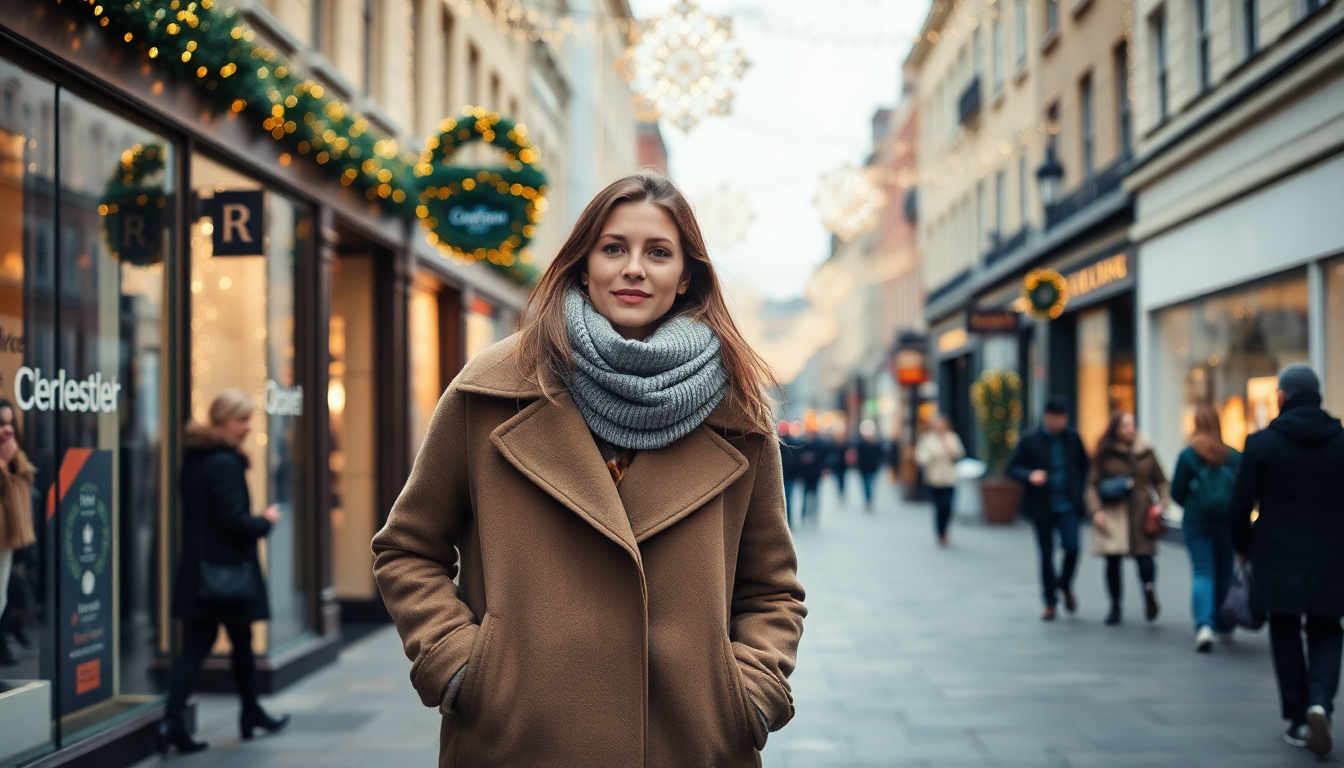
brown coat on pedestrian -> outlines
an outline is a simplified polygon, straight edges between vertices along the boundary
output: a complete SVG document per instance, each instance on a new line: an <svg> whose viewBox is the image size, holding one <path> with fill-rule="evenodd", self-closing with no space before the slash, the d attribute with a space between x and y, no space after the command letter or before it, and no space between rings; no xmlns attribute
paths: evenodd
<svg viewBox="0 0 1344 768"><path fill-rule="evenodd" d="M758 433L722 403L704 424L664 449L639 451L617 487L585 423L562 384L548 382L549 399L517 370L513 336L483 352L464 369L441 398L407 484L373 543L376 580L412 662L411 681L425 705L443 710L439 766L757 766L766 731L781 728L794 712L789 683L806 610L785 514L779 447L772 435ZM454 701L443 700L450 682L467 665Z"/></svg>
<svg viewBox="0 0 1344 768"><path fill-rule="evenodd" d="M1169 484L1151 443L1144 435L1138 434L1132 445L1116 443L1115 449L1096 456L1091 466L1089 481L1085 493L1089 512L1103 512L1105 527L1092 526L1092 553L1099 555L1153 555L1156 551L1156 541L1144 532L1147 511L1155 503L1170 506ZM1132 476L1134 485L1127 499L1103 504L1096 487L1103 478Z"/></svg>
<svg viewBox="0 0 1344 768"><path fill-rule="evenodd" d="M36 541L32 512L32 485L37 469L20 449L11 461L14 471L6 463L0 463L0 549L15 550L29 546Z"/></svg>

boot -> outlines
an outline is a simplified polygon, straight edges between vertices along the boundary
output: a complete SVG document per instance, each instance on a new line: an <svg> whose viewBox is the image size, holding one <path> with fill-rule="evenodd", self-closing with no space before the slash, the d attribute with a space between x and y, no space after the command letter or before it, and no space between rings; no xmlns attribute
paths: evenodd
<svg viewBox="0 0 1344 768"><path fill-rule="evenodd" d="M269 733L275 733L286 727L290 720L290 715L282 715L277 718L273 718L262 709L258 703L244 707L240 717L240 728L242 739L247 740L253 738L255 728L260 728Z"/></svg>
<svg viewBox="0 0 1344 768"><path fill-rule="evenodd" d="M7 640L1 632L0 634L0 666L14 666L18 664L18 660L8 648Z"/></svg>
<svg viewBox="0 0 1344 768"><path fill-rule="evenodd" d="M1121 608L1119 603L1112 603L1109 613L1104 623L1108 626L1115 626L1121 624Z"/></svg>
<svg viewBox="0 0 1344 768"><path fill-rule="evenodd" d="M184 754L197 752L208 748L208 743L195 741L185 726L184 714L181 712L167 714L160 722L156 736L157 748L161 758L166 759L169 753L170 746L176 748L178 752Z"/></svg>

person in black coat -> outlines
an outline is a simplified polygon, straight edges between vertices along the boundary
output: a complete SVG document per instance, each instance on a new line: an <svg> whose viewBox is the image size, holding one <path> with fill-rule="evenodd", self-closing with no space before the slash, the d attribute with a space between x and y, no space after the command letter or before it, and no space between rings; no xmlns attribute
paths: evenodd
<svg viewBox="0 0 1344 768"><path fill-rule="evenodd" d="M182 518L181 550L172 604L172 616L183 621L182 650L172 669L165 717L158 730L159 751L166 756L170 744L182 752L196 752L209 745L193 740L184 724L185 705L196 675L215 642L219 625L223 623L232 647L232 675L242 702L240 729L245 740L258 728L273 732L287 725L289 717L272 718L263 711L258 700L255 661L252 649L252 622L270 619L269 605L258 553L258 540L268 535L281 516L273 504L259 517L253 515L246 476L249 460L239 448L250 432L255 403L239 390L225 390L210 406L210 425L191 424L186 428L180 483ZM240 574L251 597L222 599L210 593L202 570L214 566L214 573Z"/></svg>
<svg viewBox="0 0 1344 768"><path fill-rule="evenodd" d="M790 435L791 425L786 421L780 421L777 426L780 439L781 467L783 478L786 507L786 518L791 526L793 521L793 503L794 487L798 479L796 450L802 442Z"/></svg>
<svg viewBox="0 0 1344 768"><path fill-rule="evenodd" d="M815 429L809 428L802 443L795 450L796 473L803 486L803 497L798 522L804 522L811 515L815 516L818 502L818 487L824 472L828 470L831 462L831 442L819 436Z"/></svg>
<svg viewBox="0 0 1344 768"><path fill-rule="evenodd" d="M1282 715L1290 724L1284 740L1325 756L1332 747L1330 719L1339 682L1344 638L1341 618L1344 614L1344 426L1322 409L1319 380L1312 368L1299 364L1286 367L1279 376L1279 415L1267 428L1247 438L1230 505L1233 546L1240 557L1253 563L1253 594L1269 616L1271 646L1281 699ZM1259 515L1252 526L1252 512L1258 505Z"/></svg>
<svg viewBox="0 0 1344 768"><path fill-rule="evenodd" d="M1019 514L1033 523L1036 531L1040 562L1040 574L1045 608L1041 619L1054 620L1059 594L1063 595L1066 610L1070 613L1077 611L1077 603L1071 587L1078 561L1080 520L1086 509L1084 496L1089 470L1089 460L1079 434L1069 427L1069 402L1061 396L1052 396L1047 402L1041 426L1022 436L1009 459L1006 473L1024 485ZM1064 554L1062 567L1056 572L1053 551L1056 532Z"/></svg>
<svg viewBox="0 0 1344 768"><path fill-rule="evenodd" d="M862 483L866 510L872 512L876 476L883 463L886 452L883 445L876 438L876 425L871 421L865 421L860 424L860 438L854 446L856 464Z"/></svg>

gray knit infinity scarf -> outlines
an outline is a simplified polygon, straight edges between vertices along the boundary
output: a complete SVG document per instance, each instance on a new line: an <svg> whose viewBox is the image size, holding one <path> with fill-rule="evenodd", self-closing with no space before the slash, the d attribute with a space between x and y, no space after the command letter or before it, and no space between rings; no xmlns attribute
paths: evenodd
<svg viewBox="0 0 1344 768"><path fill-rule="evenodd" d="M684 317L671 318L644 341L623 339L578 290L572 288L565 296L566 323L575 369L562 377L588 427L595 435L616 446L637 450L650 450L665 447L699 426L728 392L728 374L721 361L719 339L707 325Z"/></svg>

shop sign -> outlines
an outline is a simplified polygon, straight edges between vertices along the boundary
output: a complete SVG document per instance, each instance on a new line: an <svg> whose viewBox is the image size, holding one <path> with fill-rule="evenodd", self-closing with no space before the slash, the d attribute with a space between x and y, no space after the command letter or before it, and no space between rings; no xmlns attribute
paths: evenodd
<svg viewBox="0 0 1344 768"><path fill-rule="evenodd" d="M1131 273L1130 264L1130 253L1127 251L1107 257L1069 273L1066 277L1069 297L1078 299L1097 290L1128 279Z"/></svg>
<svg viewBox="0 0 1344 768"><path fill-rule="evenodd" d="M44 378L41 370L22 365L15 375L13 389L16 403L21 410L109 413L117 411L121 386L114 377L105 381L99 371L82 380L67 376L65 369L59 369L54 378Z"/></svg>
<svg viewBox="0 0 1344 768"><path fill-rule="evenodd" d="M285 386L272 379L267 379L264 390L264 407L267 414L274 416L301 416L303 409L303 389L301 385Z"/></svg>
<svg viewBox="0 0 1344 768"><path fill-rule="evenodd" d="M961 327L957 327L944 332L938 337L938 348L940 352L946 353L954 351L964 346L968 343L968 333L966 329Z"/></svg>
<svg viewBox="0 0 1344 768"><path fill-rule="evenodd" d="M1017 333L1019 314L1012 310L969 310L967 317L967 332L985 335L1011 335Z"/></svg>
<svg viewBox="0 0 1344 768"><path fill-rule="evenodd" d="M213 220L212 245L214 256L252 256L263 255L264 218L265 191L258 190L217 192L212 199L204 201L206 213Z"/></svg>
<svg viewBox="0 0 1344 768"><path fill-rule="evenodd" d="M60 542L60 603L64 620L60 621L61 715L68 715L108 699L113 695L113 660L112 523L112 451L73 447L66 451L59 473L58 499Z"/></svg>

